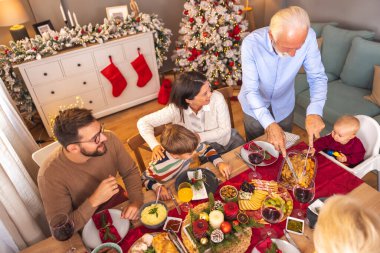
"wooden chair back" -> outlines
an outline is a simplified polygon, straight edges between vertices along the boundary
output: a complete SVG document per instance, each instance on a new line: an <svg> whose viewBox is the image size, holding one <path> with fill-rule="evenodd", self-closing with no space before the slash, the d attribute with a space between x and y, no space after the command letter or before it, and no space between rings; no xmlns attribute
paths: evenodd
<svg viewBox="0 0 380 253"><path fill-rule="evenodd" d="M231 127L234 128L234 124L233 115L232 111L231 100L230 100L233 95L233 87L227 86L229 87L224 87L216 90L219 91L223 95L228 106L230 117Z"/></svg>
<svg viewBox="0 0 380 253"><path fill-rule="evenodd" d="M146 169L146 166L143 159L141 154L140 149L143 149L148 151L151 152L151 150L144 140L140 134L136 134L136 135L128 139L127 142L128 145L134 153L136 158L139 169L142 174ZM164 125L154 128L154 135L156 136L160 135L163 131L165 127L165 125Z"/></svg>

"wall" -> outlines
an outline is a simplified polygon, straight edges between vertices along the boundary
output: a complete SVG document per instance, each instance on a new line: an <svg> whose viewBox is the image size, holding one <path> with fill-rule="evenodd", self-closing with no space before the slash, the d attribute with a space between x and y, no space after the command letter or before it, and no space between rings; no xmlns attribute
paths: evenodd
<svg viewBox="0 0 380 253"><path fill-rule="evenodd" d="M323 0L314 1L308 0L287 0L287 6L296 5L301 7L308 11L311 21L334 21L338 22L340 27L351 29L365 29L373 31L376 33L376 39L380 41L380 17L379 13L380 9L380 1L378 0Z"/></svg>

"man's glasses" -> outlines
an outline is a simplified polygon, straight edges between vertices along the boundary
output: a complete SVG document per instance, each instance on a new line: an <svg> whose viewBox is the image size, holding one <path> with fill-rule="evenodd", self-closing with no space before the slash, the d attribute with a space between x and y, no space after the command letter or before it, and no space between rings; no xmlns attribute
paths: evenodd
<svg viewBox="0 0 380 253"><path fill-rule="evenodd" d="M74 142L71 144L87 143L93 143L98 144L100 143L101 135L102 133L103 135L105 128L104 130L104 126L105 125L101 124L101 127L99 132L88 141L82 141Z"/></svg>

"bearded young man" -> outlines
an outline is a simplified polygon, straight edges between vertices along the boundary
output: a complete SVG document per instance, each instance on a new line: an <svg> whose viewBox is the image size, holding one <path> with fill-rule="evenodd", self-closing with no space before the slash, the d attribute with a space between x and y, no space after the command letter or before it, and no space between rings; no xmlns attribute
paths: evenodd
<svg viewBox="0 0 380 253"><path fill-rule="evenodd" d="M143 195L139 172L135 163L125 150L122 143L113 133L105 131L103 127L93 116L90 110L74 108L60 112L54 122L54 134L61 146L42 165L38 174L38 184L48 221L58 213L68 214L70 218L74 221L75 231L81 230L96 211L103 208L110 200L121 193L115 177L118 172L122 178L127 190L130 203L122 212L122 218L136 220L138 215L138 210L143 202Z"/></svg>

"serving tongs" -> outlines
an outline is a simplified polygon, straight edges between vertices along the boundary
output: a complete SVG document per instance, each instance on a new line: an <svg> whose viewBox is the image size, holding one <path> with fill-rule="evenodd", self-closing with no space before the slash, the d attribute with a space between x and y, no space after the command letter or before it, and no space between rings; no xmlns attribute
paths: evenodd
<svg viewBox="0 0 380 253"><path fill-rule="evenodd" d="M293 175L293 176L297 183L298 181L299 183L297 175L294 169L293 165L288 156L287 154L284 158L286 162L287 163L290 170Z"/></svg>
<svg viewBox="0 0 380 253"><path fill-rule="evenodd" d="M180 239L177 235L172 229L168 229L168 234L169 238L173 243L179 252L180 253L188 253L187 249L185 247Z"/></svg>

